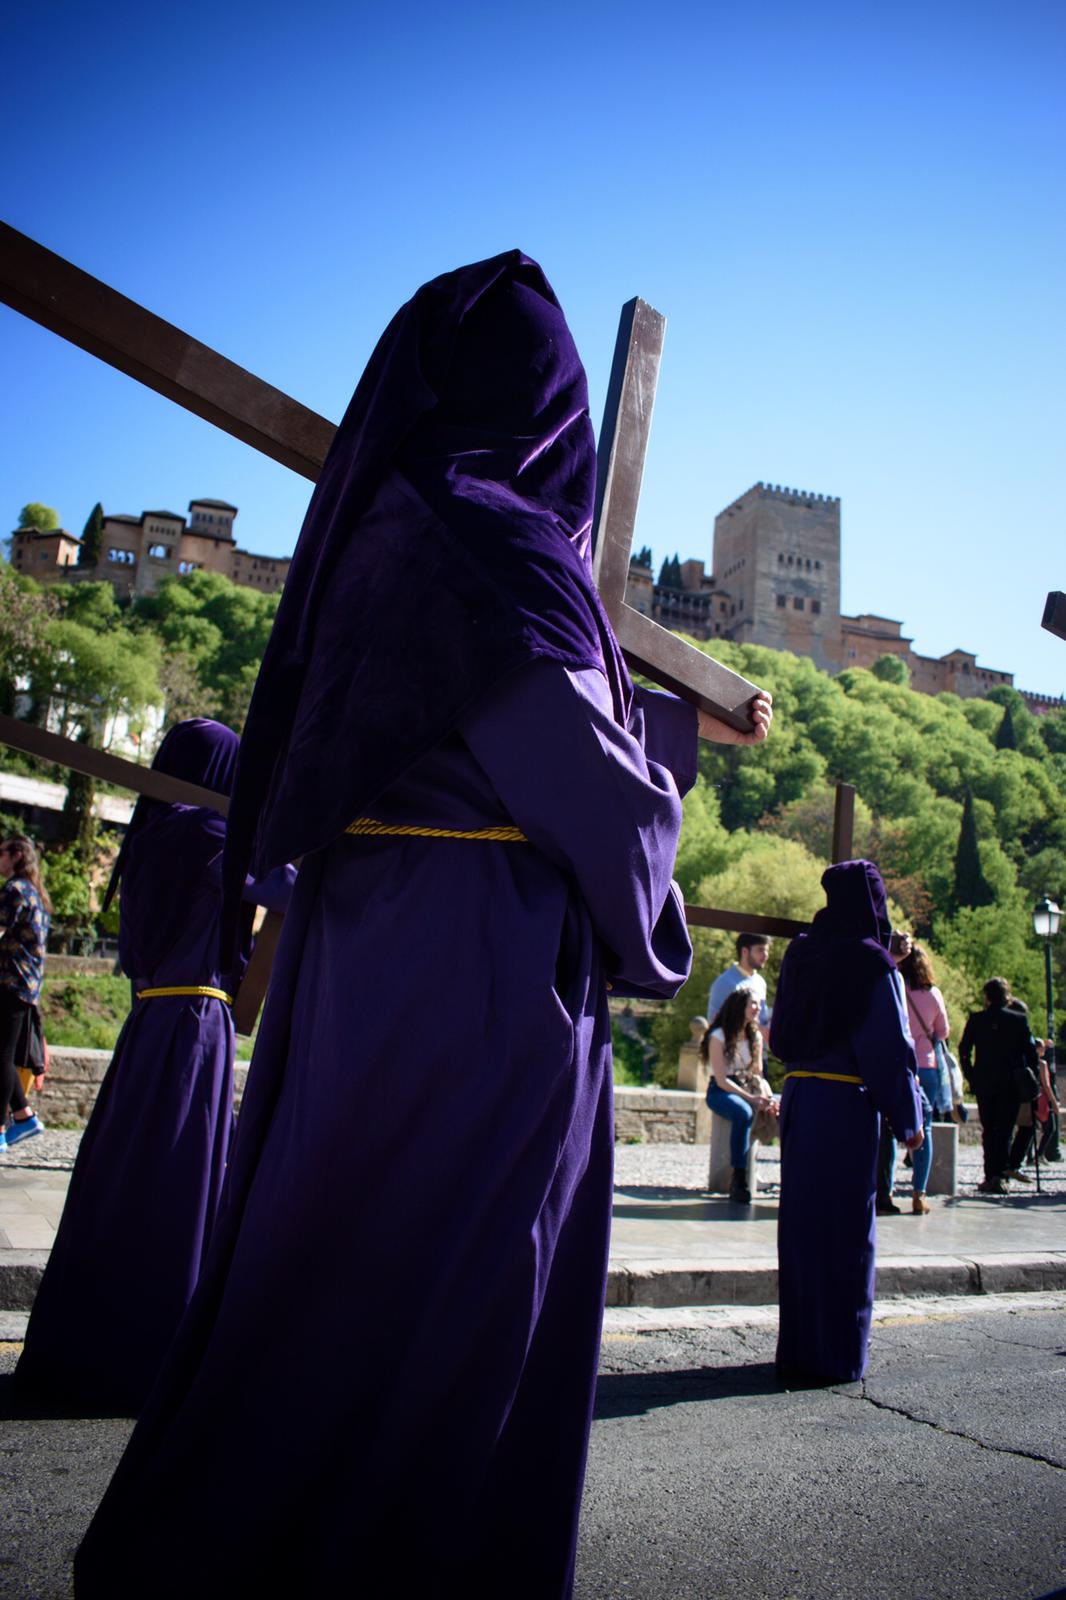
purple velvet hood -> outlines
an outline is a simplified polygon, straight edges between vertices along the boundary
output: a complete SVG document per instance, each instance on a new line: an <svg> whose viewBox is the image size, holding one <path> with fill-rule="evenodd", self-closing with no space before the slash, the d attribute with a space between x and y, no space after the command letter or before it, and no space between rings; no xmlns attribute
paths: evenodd
<svg viewBox="0 0 1066 1600"><path fill-rule="evenodd" d="M165 736L152 762L152 769L226 795L231 794L236 772L239 743L238 734L224 725L210 719L192 718L175 725ZM102 909L106 911L112 900L127 866L133 842L148 824L172 811L186 812L197 808L175 806L141 795L134 809L111 874Z"/></svg>
<svg viewBox="0 0 1066 1600"><path fill-rule="evenodd" d="M451 732L468 708L499 678L536 656L606 674L620 720L628 712L630 681L592 581L589 548L595 477L595 451L583 368L557 300L536 262L515 250L442 276L422 287L392 320L369 361L330 450L306 516L254 692L242 741L227 836L226 879L230 906L249 864L258 874L330 843L410 766Z"/></svg>
<svg viewBox="0 0 1066 1600"><path fill-rule="evenodd" d="M180 939L186 922L189 893L202 885L204 874L218 872L226 825L220 814L207 808L160 802L143 795L138 801L115 863L104 903L106 909L122 879L123 887L119 937L121 965L131 978L151 972ZM236 733L216 721L196 718L177 724L165 737L152 763L153 769L224 794L231 793L236 771L239 742ZM240 915L240 959L245 959L250 945L251 915ZM219 909L221 913L221 877L219 873Z"/></svg>
<svg viewBox="0 0 1066 1600"><path fill-rule="evenodd" d="M773 1006L770 1041L774 1054L787 1063L814 1059L845 1039L864 1013L873 984L885 973L896 969L888 948L891 935L884 884L875 864L857 859L829 867L821 879L828 903L813 918L811 929L792 940L783 961Z"/></svg>

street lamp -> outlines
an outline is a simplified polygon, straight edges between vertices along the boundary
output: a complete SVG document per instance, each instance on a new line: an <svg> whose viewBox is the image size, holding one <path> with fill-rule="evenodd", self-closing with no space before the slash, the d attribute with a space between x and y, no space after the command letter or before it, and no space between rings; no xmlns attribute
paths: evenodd
<svg viewBox="0 0 1066 1600"><path fill-rule="evenodd" d="M1047 1037L1054 1041L1054 1024L1051 953L1051 940L1058 934L1062 909L1046 895L1037 905L1032 912L1034 929L1038 937L1044 939L1047 1024Z"/></svg>

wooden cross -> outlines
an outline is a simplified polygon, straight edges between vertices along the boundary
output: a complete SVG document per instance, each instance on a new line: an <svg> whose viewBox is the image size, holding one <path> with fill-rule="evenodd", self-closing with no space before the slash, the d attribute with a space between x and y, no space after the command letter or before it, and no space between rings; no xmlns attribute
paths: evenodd
<svg viewBox="0 0 1066 1600"><path fill-rule="evenodd" d="M334 424L11 227L0 222L0 299L35 321L309 479L316 480L336 429ZM638 671L743 732L752 726L749 708L756 687L627 605L624 595L665 329L665 317L637 298L623 307L598 451L598 478L593 536L595 577L606 609L628 662ZM229 810L227 798L6 717L0 717L0 742L157 799ZM272 912L265 920L233 1014L239 1031L251 1031L264 993L282 917ZM784 919L691 907L688 920L705 925L793 935L806 925ZM843 846L839 792L833 858Z"/></svg>
<svg viewBox="0 0 1066 1600"><path fill-rule="evenodd" d="M597 451L597 487L593 531L593 572L603 603L629 666L741 732L751 731L750 703L757 687L624 602L666 324L664 316L638 297L623 305Z"/></svg>

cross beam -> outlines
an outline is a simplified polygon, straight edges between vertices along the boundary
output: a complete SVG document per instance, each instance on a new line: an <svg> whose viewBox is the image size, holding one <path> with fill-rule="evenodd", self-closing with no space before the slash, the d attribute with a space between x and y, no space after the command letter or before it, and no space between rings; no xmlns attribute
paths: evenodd
<svg viewBox="0 0 1066 1600"><path fill-rule="evenodd" d="M593 573L606 611L629 666L741 732L751 731L750 704L757 687L626 603L625 592L667 319L641 298L633 298L622 309L597 452L597 484L593 534Z"/></svg>
<svg viewBox="0 0 1066 1600"><path fill-rule="evenodd" d="M96 278L6 224L0 222L0 298L17 311L305 477L316 480L336 429L334 424Z"/></svg>

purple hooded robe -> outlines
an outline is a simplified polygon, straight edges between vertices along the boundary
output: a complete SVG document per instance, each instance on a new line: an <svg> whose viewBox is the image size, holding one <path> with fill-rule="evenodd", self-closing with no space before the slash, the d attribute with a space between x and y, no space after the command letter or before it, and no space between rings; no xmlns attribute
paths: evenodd
<svg viewBox="0 0 1066 1600"><path fill-rule="evenodd" d="M250 945L250 912L244 919L242 953L224 973L218 962L224 820L210 810L141 799L122 844L108 898L121 878L119 957L132 987L132 1004L80 1146L56 1239L34 1305L16 1375L16 1389L46 1403L89 1412L137 1414L195 1286L217 1213L232 1127L234 1032L228 1005L214 997L172 996L136 1000L137 992L146 988L199 985L235 992ZM170 730L153 763L155 769L226 794L232 787L238 742L230 728L195 718ZM291 869L248 889L248 897L282 909L291 889Z"/></svg>
<svg viewBox="0 0 1066 1600"><path fill-rule="evenodd" d="M865 1373L875 1280L875 1194L879 1115L887 1117L897 1138L906 1142L922 1125L913 1046L908 1028L902 983L888 949L890 934L884 886L876 866L865 860L831 866L822 877L828 905L816 914L811 931L793 940L783 960L771 1025L771 1046L790 1072L814 1074L785 1080L780 1117L782 1168L778 1231L780 1321L776 1363L782 1381L855 1381Z"/></svg>
<svg viewBox="0 0 1066 1600"><path fill-rule="evenodd" d="M230 833L233 872L306 848L264 1015L212 1254L169 1360L75 1563L78 1596L256 1595L280 1584L297 1593L554 1600L569 1595L596 1369L608 1250L613 1142L609 991L671 996L685 980L691 953L673 869L684 791L695 779L696 713L673 698L632 690L587 567L595 462L583 372L554 296L536 266L515 252L430 283L394 320L359 385L307 517L246 729ZM388 826L468 831L516 824L525 841L411 836L345 837L344 825L361 812Z"/></svg>

